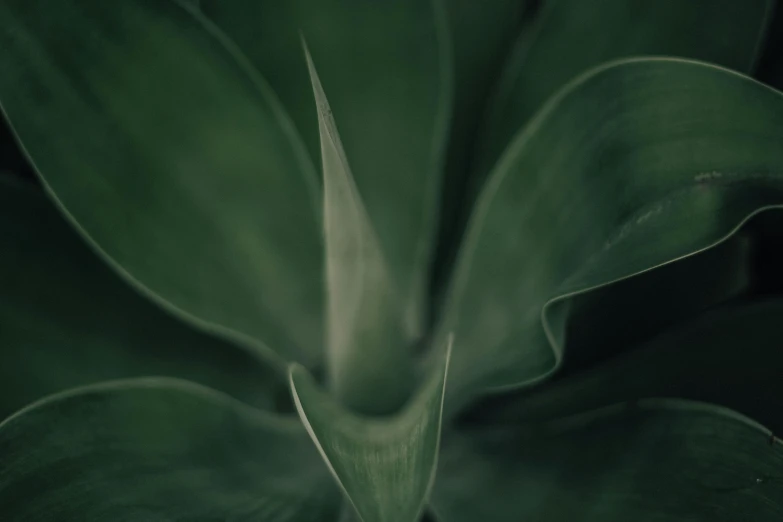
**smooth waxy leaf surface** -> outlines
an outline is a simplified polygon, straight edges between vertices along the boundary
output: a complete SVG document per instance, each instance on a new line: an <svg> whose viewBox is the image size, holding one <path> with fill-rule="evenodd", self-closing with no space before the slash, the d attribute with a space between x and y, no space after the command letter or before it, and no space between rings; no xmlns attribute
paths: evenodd
<svg viewBox="0 0 783 522"><path fill-rule="evenodd" d="M361 0L293 0L282 1L202 0L202 11L219 25L242 49L273 86L303 136L314 159L320 158L320 142L315 104L300 41L300 32L307 40L329 100L357 186L399 289L408 306L409 325L414 336L421 329L425 284L436 228L437 202L450 107L451 76L444 16L436 0L400 0L377 2Z"/></svg>
<svg viewBox="0 0 783 522"><path fill-rule="evenodd" d="M642 0L631 4L623 0L599 0L587 3L576 0L545 1L533 26L520 38L508 62L493 99L481 142L477 169L484 175L498 159L510 140L539 109L545 101L576 76L607 61L634 56L677 56L705 61L746 73L752 72L772 9L771 0L698 0L683 2L676 0Z"/></svg>
<svg viewBox="0 0 783 522"><path fill-rule="evenodd" d="M419 519L433 483L439 450L444 396L451 349L450 338L440 363L419 391L401 412L392 417L359 417L344 409L332 398L324 394L306 371L297 365L293 367L290 375L291 387L298 412L313 441L362 522L414 522Z"/></svg>
<svg viewBox="0 0 783 522"><path fill-rule="evenodd" d="M517 0L501 0L489 3L481 3L470 0L444 0L448 23L454 66L454 106L452 118L449 148L448 181L444 186L447 191L456 172L465 169L470 161L476 131L481 121L488 97L492 91L510 51L513 42L521 31L530 2Z"/></svg>
<svg viewBox="0 0 783 522"><path fill-rule="evenodd" d="M451 248L455 235L459 233L454 218L461 217L463 192L467 183L479 128L487 107L487 103L509 54L514 40L526 28L533 2L521 0L498 0L491 2L477 2L473 0L444 0L454 65L454 97L442 195L441 218L441 231L439 251ZM446 270L436 270L433 276L439 286L447 275Z"/></svg>
<svg viewBox="0 0 783 522"><path fill-rule="evenodd" d="M495 413L483 422L533 422L577 413L620 402L655 397L676 397L703 401L729 407L762 423L777 433L783 432L783 409L780 404L783 393L783 351L780 347L780 340L783 336L783 301L777 299L745 305L735 305L706 314L688 325L661 335L628 353L506 401L506 407L493 408Z"/></svg>
<svg viewBox="0 0 783 522"><path fill-rule="evenodd" d="M775 521L783 517L783 489L780 471L783 467L783 444L766 429L737 414L712 406L676 401L653 401L632 405L624 405L544 425L446 434L432 506L440 522L487 520L495 522L515 522L521 520L606 522L636 520L714 522L732 522L736 520Z"/></svg>
<svg viewBox="0 0 783 522"><path fill-rule="evenodd" d="M327 296L327 364L330 385L337 395L349 408L362 413L375 414L394 413L405 401L409 394L413 376L412 351L407 349L400 298L388 271L387 264L353 178L328 101L309 52L305 49L319 117L323 174L324 210L324 231L326 250Z"/></svg>
<svg viewBox="0 0 783 522"><path fill-rule="evenodd" d="M122 272L179 314L214 329L267 344L287 359L296 359L308 365L317 361L321 349L322 265L315 173L303 147L268 87L216 30L191 9L172 0L125 0L109 3L84 0L65 0L54 5L41 1L13 0L0 4L0 102L37 169L67 214Z"/></svg>
<svg viewBox="0 0 783 522"><path fill-rule="evenodd" d="M95 521L222 520L280 522L316 522L336 520L340 497L327 471L299 423L256 411L214 391L182 381L162 379L139 379L92 386L53 396L18 413L0 425L0 454L4 466L0 475L0 511L6 521Z"/></svg>
<svg viewBox="0 0 783 522"><path fill-rule="evenodd" d="M272 367L235 346L192 329L138 294L107 267L61 217L51 203L33 187L6 180L0 180L0 335L0 418L44 396L73 387L117 378L162 375L185 378L220 390L257 407L270 408L274 405L274 391L280 387L280 379Z"/></svg>
<svg viewBox="0 0 783 522"><path fill-rule="evenodd" d="M533 22L520 36L509 57L494 91L489 97L489 104L470 154L470 170L465 181L449 189L458 202L456 215L448 219L451 224L441 255L444 264L451 262L456 254L460 232L464 230L470 211L490 173L504 151L545 102L567 83L588 70L611 60L635 56L678 56L705 61L748 73L752 71L768 22L772 2L768 0L697 0L693 1L665 0L641 0L632 4L624 0L599 0L591 2L576 0L546 0L542 5Z"/></svg>
<svg viewBox="0 0 783 522"><path fill-rule="evenodd" d="M551 374L562 362L568 297L679 259L719 243L757 210L783 202L782 182L783 156L779 143L783 133L783 99L780 94L738 74L701 63L666 59L639 59L608 65L580 78L549 103L503 157L481 197L462 249L440 333L456 330L450 394L465 395L468 391L533 383Z"/></svg>

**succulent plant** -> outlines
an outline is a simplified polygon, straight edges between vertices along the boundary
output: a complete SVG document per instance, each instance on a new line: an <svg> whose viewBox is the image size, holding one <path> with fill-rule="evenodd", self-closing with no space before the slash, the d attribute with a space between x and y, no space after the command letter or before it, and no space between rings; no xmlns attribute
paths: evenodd
<svg viewBox="0 0 783 522"><path fill-rule="evenodd" d="M0 517L3 521L192 520L415 522L629 520L777 521L783 513L783 405L783 363L779 259L783 197L783 95L773 87L778 69L769 35L774 5L767 0L549 0L544 2L443 0L0 0L0 103L10 131L2 140L0 169L35 174L0 178L0 476Z"/></svg>

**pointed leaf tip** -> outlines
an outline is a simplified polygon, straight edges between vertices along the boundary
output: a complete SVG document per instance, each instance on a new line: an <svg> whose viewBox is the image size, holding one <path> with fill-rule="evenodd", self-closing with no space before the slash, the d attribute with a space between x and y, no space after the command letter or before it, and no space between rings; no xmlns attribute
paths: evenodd
<svg viewBox="0 0 783 522"><path fill-rule="evenodd" d="M327 359L329 384L344 403L358 412L372 414L386 414L397 410L409 396L413 376L412 359L404 334L402 306L389 272L387 263L355 182L327 99L303 35L302 42L310 73L318 114L321 144L324 193L323 209L326 250L327 318Z"/></svg>

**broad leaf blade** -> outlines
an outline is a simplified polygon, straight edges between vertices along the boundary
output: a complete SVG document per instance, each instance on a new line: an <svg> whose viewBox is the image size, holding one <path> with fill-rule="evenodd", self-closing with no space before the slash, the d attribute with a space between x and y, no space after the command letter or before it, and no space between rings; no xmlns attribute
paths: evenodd
<svg viewBox="0 0 783 522"><path fill-rule="evenodd" d="M498 79L516 37L527 28L534 1L521 0L498 0L491 2L477 2L473 0L444 0L454 66L454 96L444 180L443 185L438 255L454 253L441 251L453 247L454 238L460 231L454 218L461 217L465 187L471 168L479 128L488 105L488 100ZM447 275L446 270L437 270L433 275L437 286L442 285Z"/></svg>
<svg viewBox="0 0 783 522"><path fill-rule="evenodd" d="M112 520L262 520L270 522L307 522L336 520L340 497L320 459L298 423L258 412L211 390L182 381L159 379L142 379L96 385L53 396L0 423L0 458L4 464L0 480L0 509L4 520L16 522L78 520L86 522Z"/></svg>
<svg viewBox="0 0 783 522"><path fill-rule="evenodd" d="M65 0L52 5L42 1L13 0L0 4L0 102L37 170L67 214L124 274L182 316L219 331L270 345L284 357L312 365L318 360L321 345L322 265L317 210L315 173L291 125L263 80L251 71L233 47L194 10L171 0L122 0L110 3L81 0Z"/></svg>
<svg viewBox="0 0 783 522"><path fill-rule="evenodd" d="M307 68L300 46L300 31L307 39L330 102L355 180L406 307L409 331L414 337L422 332L425 284L436 233L443 155L448 129L452 83L444 14L438 0L400 0L376 2L361 0L299 0L278 1L202 0L202 10L240 46L257 68L267 77L304 137L313 159L320 156L318 123Z"/></svg>
<svg viewBox="0 0 783 522"><path fill-rule="evenodd" d="M117 378L163 375L188 379L219 390L257 407L270 408L274 406L275 392L280 390L282 372L268 361L260 360L244 350L206 334L198 332L159 309L116 276L87 246L59 215L53 205L34 187L0 179L0 325L0 419L35 400L69 388Z"/></svg>
<svg viewBox="0 0 783 522"><path fill-rule="evenodd" d="M363 418L346 411L335 401L323 393L305 370L297 366L293 367L290 375L291 387L298 412L316 446L362 522L416 522L420 517L434 480L440 441L443 405L451 345L450 339L443 359L424 385L401 413L389 418Z"/></svg>
<svg viewBox="0 0 783 522"><path fill-rule="evenodd" d="M331 387L347 406L361 413L385 414L395 412L408 399L413 375L412 352L406 342L400 298L389 273L386 261L353 178L329 104L309 52L305 47L318 113L321 141L324 202L324 232L326 248L327 314L327 350L326 359Z"/></svg>
<svg viewBox="0 0 783 522"><path fill-rule="evenodd" d="M511 139L545 102L565 84L585 71L609 61L634 56L676 56L709 62L747 73L752 72L771 11L772 0L694 0L683 2L676 0L643 0L630 4L624 0L603 0L587 3L576 0L553 0L544 3L535 23L528 34L523 35L507 64L492 104L482 140L478 170L487 173Z"/></svg>
<svg viewBox="0 0 783 522"><path fill-rule="evenodd" d="M563 360L564 330L570 297L712 247L734 233L743 221L760 209L783 202L783 184L778 174L783 166L780 138L783 134L783 96L741 75L701 63L666 59L638 59L607 65L579 79L552 100L509 150L495 172L476 209L460 257L440 333L441 337L453 329L456 336L450 392L464 396L475 390L530 384L550 375Z"/></svg>
<svg viewBox="0 0 783 522"><path fill-rule="evenodd" d="M471 522L477 520L516 522L521 520L607 522L638 520L705 522L747 520L773 522L783 517L783 489L780 483L780 470L783 466L783 444L766 429L741 416L716 407L677 401L657 401L616 407L536 427L499 429L446 434L432 505L439 522Z"/></svg>

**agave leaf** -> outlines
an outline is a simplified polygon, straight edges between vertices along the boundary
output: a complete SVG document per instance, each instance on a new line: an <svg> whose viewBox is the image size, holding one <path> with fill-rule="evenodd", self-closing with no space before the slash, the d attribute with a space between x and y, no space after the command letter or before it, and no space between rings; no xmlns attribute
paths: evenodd
<svg viewBox="0 0 783 522"><path fill-rule="evenodd" d="M439 451L443 404L451 347L450 338L441 362L419 391L401 412L392 417L359 417L344 409L332 398L322 392L307 372L301 366L293 365L290 375L291 388L299 415L312 439L360 520L364 522L415 522L419 520L433 483Z"/></svg>
<svg viewBox="0 0 783 522"><path fill-rule="evenodd" d="M169 0L122 0L110 3L81 0L64 0L53 5L41 0L11 0L0 4L0 101L29 156L64 212L125 276L172 311L203 326L275 348L285 359L296 359L312 366L318 359L321 346L322 260L315 172L292 127L268 87L218 31L191 8Z"/></svg>
<svg viewBox="0 0 783 522"><path fill-rule="evenodd" d="M499 76L502 66L506 61L512 43L521 30L526 19L525 15L530 9L531 0L499 0L489 3L482 3L471 0L443 0L448 20L455 75L454 109L452 117L447 170L450 178L445 186L447 190L451 184L454 172L464 169L469 162L476 130L485 109L486 100Z"/></svg>
<svg viewBox="0 0 783 522"><path fill-rule="evenodd" d="M440 469L431 504L439 522L490 520L494 522L516 522L521 520L606 522L638 520L712 522L731 522L739 520L778 521L783 515L783 488L780 483L783 466L783 444L766 429L737 414L717 407L682 401L647 401L635 405L614 407L541 426L483 430L445 435Z"/></svg>
<svg viewBox="0 0 783 522"><path fill-rule="evenodd" d="M441 272L448 273L456 255L460 236L464 229L472 206L495 163L514 135L527 124L539 108L565 84L585 71L611 60L640 55L669 55L703 60L745 72L752 71L770 17L772 0L699 0L682 2L678 0L641 0L632 4L624 0L599 0L592 2L573 0L546 0L536 14L532 23L521 34L490 97L483 122L469 154L469 173L449 180L448 197L460 203L445 206L451 211L444 220L447 224L439 253Z"/></svg>
<svg viewBox="0 0 783 522"><path fill-rule="evenodd" d="M685 2L677 0L641 0L632 4L624 0L598 0L590 3L577 0L551 0L544 3L531 30L521 37L506 66L493 100L481 141L477 169L480 174L486 174L506 147L512 137L559 88L583 72L611 60L640 55L677 56L709 62L749 74L753 70L772 10L772 0L693 0Z"/></svg>
<svg viewBox="0 0 783 522"><path fill-rule="evenodd" d="M468 176L478 129L485 111L488 99L506 60L515 37L528 26L534 0L496 0L492 2L477 2L473 0L444 0L448 23L454 67L454 98L445 171L447 176L443 184L439 240L450 242L459 231L453 229L456 224L455 219L462 211L464 186ZM433 275L436 285L440 286L447 273L443 270L437 270ZM452 246L439 244L438 253Z"/></svg>
<svg viewBox="0 0 783 522"><path fill-rule="evenodd" d="M436 229L443 150L447 136L452 83L444 14L438 0L400 0L375 2L360 0L290 0L273 2L246 0L202 0L202 10L235 41L270 82L303 135L313 158L320 157L319 130L307 66L301 51L300 32L306 37L319 71L359 191L406 307L409 330L413 337L421 331L425 285Z"/></svg>
<svg viewBox="0 0 783 522"><path fill-rule="evenodd" d="M25 409L0 424L0 456L4 466L0 478L0 511L7 522L80 520L85 522L112 520L262 520L266 522L336 521L341 498L330 477L297 420L286 420L249 408L217 392L183 381L164 379L138 379L94 385L55 395Z"/></svg>
<svg viewBox="0 0 783 522"><path fill-rule="evenodd" d="M306 55L318 111L322 155L327 286L327 348L326 361L331 385L338 398L355 411L371 414L383 414L395 412L408 398L413 376L412 352L407 350L403 327L402 306L388 271L387 264L355 184L327 98L309 52L305 46Z"/></svg>
<svg viewBox="0 0 783 522"><path fill-rule="evenodd" d="M783 408L780 401L783 396L783 352L780 348L780 340L783 336L783 299L774 299L751 304L736 305L707 314L685 326L658 336L635 350L562 380L531 390L495 409L495 413L484 420L490 422L528 422L548 419L594 409L619 402L665 396L704 401L728 407L761 422L777 433L783 433Z"/></svg>
<svg viewBox="0 0 783 522"><path fill-rule="evenodd" d="M744 220L761 209L783 202L780 171L783 167L783 150L778 146L783 132L783 99L780 94L742 75L701 63L672 59L636 59L603 66L573 82L548 104L504 156L478 203L458 262L439 336L454 329L457 341L452 362L450 394L465 396L472 390L530 384L548 376L562 363L565 330L569 297L708 249L734 233Z"/></svg>
<svg viewBox="0 0 783 522"><path fill-rule="evenodd" d="M246 351L207 334L199 333L159 309L118 278L84 243L59 215L55 208L35 188L0 178L0 359L0 418L46 395L77 386L126 377L164 375L189 379L220 390L257 407L270 408L274 406L275 392L281 388L280 370Z"/></svg>

